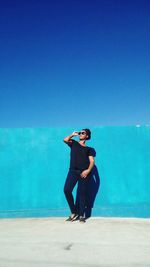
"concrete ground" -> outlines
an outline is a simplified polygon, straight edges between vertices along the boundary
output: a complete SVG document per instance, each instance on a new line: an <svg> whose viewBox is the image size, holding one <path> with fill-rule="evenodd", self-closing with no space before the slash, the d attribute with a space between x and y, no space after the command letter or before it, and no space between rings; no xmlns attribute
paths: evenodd
<svg viewBox="0 0 150 267"><path fill-rule="evenodd" d="M78 221L74 222L65 222L65 218L34 218L12 219L0 219L0 267L32 267L36 266L41 267L46 267L50 266L55 267L66 267L70 266L75 267L81 267L85 266L89 267L108 266L117 266L126 267L130 266L143 267L150 266L150 219L135 219L113 218L89 218L85 224Z"/></svg>

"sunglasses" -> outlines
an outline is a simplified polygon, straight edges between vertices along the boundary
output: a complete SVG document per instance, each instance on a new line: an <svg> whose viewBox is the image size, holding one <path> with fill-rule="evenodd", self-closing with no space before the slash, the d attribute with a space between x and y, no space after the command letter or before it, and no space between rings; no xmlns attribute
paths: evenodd
<svg viewBox="0 0 150 267"><path fill-rule="evenodd" d="M85 135L87 133L82 131L77 134L81 135Z"/></svg>

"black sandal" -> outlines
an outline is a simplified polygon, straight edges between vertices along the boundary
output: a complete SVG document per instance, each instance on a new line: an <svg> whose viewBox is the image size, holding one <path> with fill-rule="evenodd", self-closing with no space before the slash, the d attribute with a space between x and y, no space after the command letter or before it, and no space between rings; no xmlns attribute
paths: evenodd
<svg viewBox="0 0 150 267"><path fill-rule="evenodd" d="M73 217L72 222L78 220L79 219L79 215L77 214Z"/></svg>
<svg viewBox="0 0 150 267"><path fill-rule="evenodd" d="M70 216L65 220L68 221L73 221L77 219L78 215L76 214L72 215L74 216Z"/></svg>
<svg viewBox="0 0 150 267"><path fill-rule="evenodd" d="M79 219L79 220L81 223L85 223L86 222L85 218L81 216Z"/></svg>

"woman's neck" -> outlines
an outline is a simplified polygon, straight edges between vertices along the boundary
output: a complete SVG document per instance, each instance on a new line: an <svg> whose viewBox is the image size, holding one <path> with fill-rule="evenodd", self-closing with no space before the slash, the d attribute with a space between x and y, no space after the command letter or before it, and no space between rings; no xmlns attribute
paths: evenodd
<svg viewBox="0 0 150 267"><path fill-rule="evenodd" d="M86 140L80 140L79 143L80 145L85 146L86 146L85 141Z"/></svg>

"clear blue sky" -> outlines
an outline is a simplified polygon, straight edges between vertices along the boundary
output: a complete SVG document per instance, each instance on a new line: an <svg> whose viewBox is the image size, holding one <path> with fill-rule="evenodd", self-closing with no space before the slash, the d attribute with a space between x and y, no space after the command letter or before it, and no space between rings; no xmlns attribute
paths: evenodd
<svg viewBox="0 0 150 267"><path fill-rule="evenodd" d="M150 124L150 0L144 0L60 0L50 1L42 0L13 0L0 0L0 127L64 127L80 125L86 126Z"/></svg>

